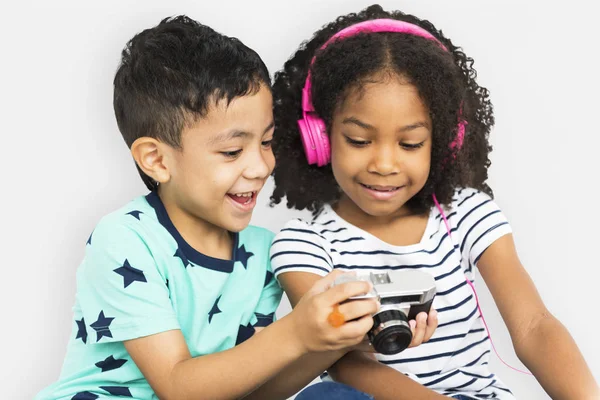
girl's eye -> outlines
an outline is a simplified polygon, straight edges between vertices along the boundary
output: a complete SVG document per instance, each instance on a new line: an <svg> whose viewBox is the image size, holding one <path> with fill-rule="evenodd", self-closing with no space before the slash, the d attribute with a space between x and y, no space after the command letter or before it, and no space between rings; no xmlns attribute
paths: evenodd
<svg viewBox="0 0 600 400"><path fill-rule="evenodd" d="M402 143L401 145L404 149L409 150L414 150L423 147L423 146L425 142L424 141L419 143L414 144Z"/></svg>
<svg viewBox="0 0 600 400"><path fill-rule="evenodd" d="M355 140L345 136L345 140L351 145L355 147L363 147L369 144L371 142L367 141Z"/></svg>
<svg viewBox="0 0 600 400"><path fill-rule="evenodd" d="M261 142L262 146L266 148L270 148L272 144L272 139L268 140Z"/></svg>
<svg viewBox="0 0 600 400"><path fill-rule="evenodd" d="M242 149L238 149L240 150L231 151L223 152L220 153L222 154L226 157L230 158L234 158L238 156L242 151Z"/></svg>

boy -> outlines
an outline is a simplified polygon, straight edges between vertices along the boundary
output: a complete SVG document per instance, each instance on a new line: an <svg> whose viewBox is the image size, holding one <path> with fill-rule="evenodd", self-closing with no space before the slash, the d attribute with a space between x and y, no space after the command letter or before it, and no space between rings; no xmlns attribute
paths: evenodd
<svg viewBox="0 0 600 400"><path fill-rule="evenodd" d="M140 197L102 219L87 241L85 257L77 272L77 291L72 334L59 381L44 390L36 398L86 400L117 397L176 399L288 398L358 343L372 325L371 315L378 307L374 301L351 302L338 307L348 322L336 329L327 323L327 317L345 298L369 291L369 285L360 281L328 289L336 274L319 281L290 315L272 323L282 292L270 270L268 254L273 234L266 230L248 226L257 195L274 168L274 159L270 145L273 133L272 102L268 70L257 54L236 39L224 36L184 16L164 20L157 26L139 33L126 46L114 82L114 106L118 125L150 194Z"/></svg>

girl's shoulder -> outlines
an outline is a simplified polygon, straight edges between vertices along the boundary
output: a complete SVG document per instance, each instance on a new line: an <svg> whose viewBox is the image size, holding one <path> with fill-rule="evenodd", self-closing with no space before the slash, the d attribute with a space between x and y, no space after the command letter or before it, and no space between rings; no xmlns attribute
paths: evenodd
<svg viewBox="0 0 600 400"><path fill-rule="evenodd" d="M469 187L464 188L457 188L452 196L452 200L449 206L451 213L454 213L464 215L471 211L476 207L484 206L487 204L493 205L494 203L493 199L486 193L480 190Z"/></svg>
<svg viewBox="0 0 600 400"><path fill-rule="evenodd" d="M288 221L278 233L276 237L288 237L292 236L296 237L303 236L312 236L313 239L318 238L326 242L328 234L337 230L342 229L341 227L345 225L338 215L332 210L330 206L326 205L318 215L312 218L295 218Z"/></svg>

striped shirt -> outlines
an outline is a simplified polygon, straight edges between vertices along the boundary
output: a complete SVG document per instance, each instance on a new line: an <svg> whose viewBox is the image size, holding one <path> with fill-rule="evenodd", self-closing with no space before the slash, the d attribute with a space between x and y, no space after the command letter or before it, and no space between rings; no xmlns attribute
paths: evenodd
<svg viewBox="0 0 600 400"><path fill-rule="evenodd" d="M450 236L440 213L435 207L431 209L421 242L406 246L391 245L342 219L329 205L311 222L298 219L288 222L275 238L271 248L271 264L276 276L290 271L314 273L323 276L335 268L360 272L414 269L426 271L435 277L437 292L433 305L438 312L439 326L428 342L395 355L376 355L379 361L394 368L427 387L445 395L464 395L476 398L514 399L513 393L489 370L490 341L478 310L474 294L466 280L475 281L475 266L483 253L495 240L511 232L510 225L496 203L487 195L474 189L466 188L455 192L449 209L445 211L451 232Z"/></svg>

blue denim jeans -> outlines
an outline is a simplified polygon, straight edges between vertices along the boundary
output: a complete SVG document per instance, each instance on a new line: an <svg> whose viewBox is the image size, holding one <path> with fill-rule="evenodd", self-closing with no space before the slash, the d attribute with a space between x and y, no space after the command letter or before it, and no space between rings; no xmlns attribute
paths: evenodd
<svg viewBox="0 0 600 400"><path fill-rule="evenodd" d="M305 389L296 396L295 400L373 400L373 397L344 384L329 381L327 382L322 382L312 385Z"/></svg>

